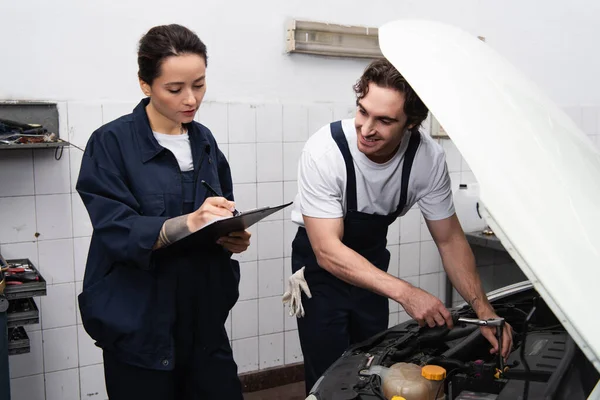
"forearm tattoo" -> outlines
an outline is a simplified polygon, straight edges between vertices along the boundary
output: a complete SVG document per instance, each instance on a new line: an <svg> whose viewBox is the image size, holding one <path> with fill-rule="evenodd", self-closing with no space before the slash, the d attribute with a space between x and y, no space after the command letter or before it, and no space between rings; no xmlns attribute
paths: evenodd
<svg viewBox="0 0 600 400"><path fill-rule="evenodd" d="M188 214L166 220L161 229L158 239L153 248L156 249L162 248L168 246L173 243L186 237L192 233L188 228L187 224Z"/></svg>

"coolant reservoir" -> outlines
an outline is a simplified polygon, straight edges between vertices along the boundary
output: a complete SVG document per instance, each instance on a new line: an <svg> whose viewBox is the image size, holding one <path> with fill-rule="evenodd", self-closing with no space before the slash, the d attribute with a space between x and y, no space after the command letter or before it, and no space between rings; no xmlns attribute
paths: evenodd
<svg viewBox="0 0 600 400"><path fill-rule="evenodd" d="M421 368L422 375L428 382L430 386L430 400L445 399L445 395L442 387L444 379L446 378L446 370L442 367L434 365L427 365Z"/></svg>
<svg viewBox="0 0 600 400"><path fill-rule="evenodd" d="M422 368L416 364L406 363L398 363L391 366L383 379L383 391L386 398L390 400L396 396L400 396L407 400L445 400L445 395L440 387L446 375L446 371L441 367L428 365ZM437 396L439 389L439 395Z"/></svg>

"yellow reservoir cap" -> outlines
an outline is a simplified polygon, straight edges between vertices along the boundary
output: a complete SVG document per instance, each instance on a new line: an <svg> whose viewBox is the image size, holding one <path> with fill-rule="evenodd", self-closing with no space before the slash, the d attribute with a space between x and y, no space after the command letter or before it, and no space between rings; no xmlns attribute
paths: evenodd
<svg viewBox="0 0 600 400"><path fill-rule="evenodd" d="M427 379L430 380L438 381L442 380L446 378L446 370L442 367L435 365L427 365L423 367L422 368L422 376Z"/></svg>
<svg viewBox="0 0 600 400"><path fill-rule="evenodd" d="M400 396L393 396L391 400L407 400L404 397Z"/></svg>

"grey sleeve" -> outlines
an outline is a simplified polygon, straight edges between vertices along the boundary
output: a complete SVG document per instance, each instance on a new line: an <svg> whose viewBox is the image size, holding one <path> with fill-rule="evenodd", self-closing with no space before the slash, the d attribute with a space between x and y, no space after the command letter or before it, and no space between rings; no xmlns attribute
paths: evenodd
<svg viewBox="0 0 600 400"><path fill-rule="evenodd" d="M446 162L445 154L442 153L437 156L430 172L429 183L424 195L420 199L418 203L424 218L428 220L440 220L452 216L455 212L451 187L451 182Z"/></svg>

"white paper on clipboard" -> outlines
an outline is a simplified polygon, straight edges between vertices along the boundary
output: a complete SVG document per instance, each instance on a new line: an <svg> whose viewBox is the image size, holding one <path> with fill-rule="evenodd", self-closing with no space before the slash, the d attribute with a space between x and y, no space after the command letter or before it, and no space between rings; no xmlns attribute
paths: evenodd
<svg viewBox="0 0 600 400"><path fill-rule="evenodd" d="M214 220L209 223L196 232L184 239L186 241L200 241L205 243L207 241L215 241L221 237L226 236L230 233L245 230L267 217L289 206L293 203L291 202L277 206L271 207L262 207L241 212L236 216L228 217Z"/></svg>

